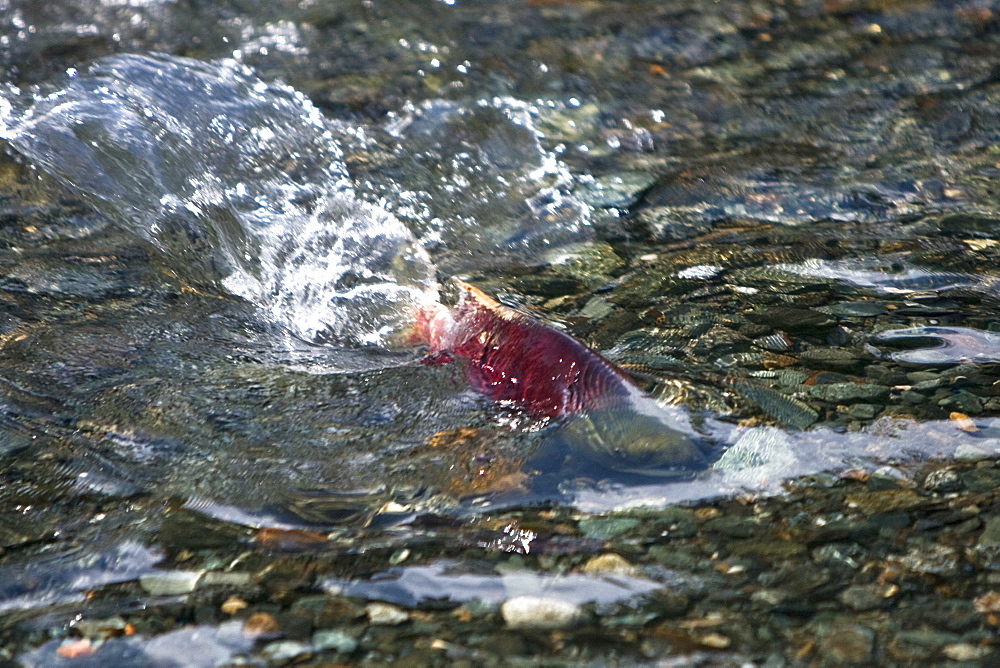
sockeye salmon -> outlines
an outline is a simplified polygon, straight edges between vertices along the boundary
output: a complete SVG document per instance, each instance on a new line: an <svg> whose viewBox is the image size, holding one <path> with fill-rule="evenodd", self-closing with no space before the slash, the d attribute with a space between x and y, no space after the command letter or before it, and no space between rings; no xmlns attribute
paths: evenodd
<svg viewBox="0 0 1000 668"><path fill-rule="evenodd" d="M479 289L457 280L461 293L458 303L451 308L438 304L425 308L417 317L413 338L430 348L432 354L449 354L465 361L471 387L496 401L509 401L538 416L558 418L553 436L574 453L580 454L618 471L648 475L674 475L705 467L708 459L698 444L671 425L664 409L632 383L624 372L573 337L545 325L520 312L496 302Z"/></svg>

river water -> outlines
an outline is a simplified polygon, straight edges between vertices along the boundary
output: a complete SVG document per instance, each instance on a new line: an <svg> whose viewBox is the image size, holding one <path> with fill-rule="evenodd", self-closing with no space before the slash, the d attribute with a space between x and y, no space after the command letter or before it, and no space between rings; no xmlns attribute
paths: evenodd
<svg viewBox="0 0 1000 668"><path fill-rule="evenodd" d="M324 657L373 664L406 656L490 663L490 642L450 629L449 649L408 646L396 625L439 640L446 625L407 611L441 598L498 628L513 657L655 662L676 654L707 663L804 659L802 644L765 652L766 637L729 646L702 634L689 646L672 635L715 626L701 604L726 589L704 574L685 579L683 560L652 556L671 530L641 540L592 522L689 513L707 522L726 505L861 481L871 493L919 488L931 496L973 489L926 483L927 468L989 470L1000 452L998 216L997 7L994 2L584 2L212 3L73 1L51 6L0 0L0 505L0 607L9 660L28 665L115 661L139 665L217 665ZM458 364L425 364L406 334L420 309L455 298L454 276L581 340L620 366L711 454L709 468L670 478L604 469L593 460L546 447L559 424L475 393ZM499 605L537 589L622 633L612 654L574 654L554 640L523 639ZM646 568L612 583L581 567L603 542ZM907 657L873 624L866 660ZM351 608L296 627L292 610L317 602ZM409 618L385 622L365 602L386 601ZM550 561L506 564L535 542ZM650 624L682 614L688 625L652 634ZM670 613L665 590L681 591L692 606ZM979 629L946 645L986 646ZM277 629L253 631L253 614L266 615ZM726 528L715 555L740 532Z"/></svg>

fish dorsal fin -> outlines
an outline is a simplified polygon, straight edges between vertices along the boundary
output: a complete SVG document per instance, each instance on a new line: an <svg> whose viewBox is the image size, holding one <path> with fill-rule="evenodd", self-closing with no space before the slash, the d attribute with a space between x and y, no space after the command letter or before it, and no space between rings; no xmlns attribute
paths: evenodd
<svg viewBox="0 0 1000 668"><path fill-rule="evenodd" d="M548 315L523 304L519 304L495 299L479 288L454 277L453 281L461 292L461 299L470 301L480 308L486 309L498 317L508 320L523 318L552 327L558 331L563 331L565 327L563 323L553 319Z"/></svg>

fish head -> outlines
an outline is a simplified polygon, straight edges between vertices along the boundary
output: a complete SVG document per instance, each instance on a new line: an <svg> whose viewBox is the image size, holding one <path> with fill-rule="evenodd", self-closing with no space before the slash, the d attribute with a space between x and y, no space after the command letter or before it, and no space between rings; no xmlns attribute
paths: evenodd
<svg viewBox="0 0 1000 668"><path fill-rule="evenodd" d="M684 433L670 426L659 416L624 408L607 408L567 416L555 429L551 437L570 455L582 457L614 471L645 476L665 477L686 475L707 467L709 460L701 445Z"/></svg>

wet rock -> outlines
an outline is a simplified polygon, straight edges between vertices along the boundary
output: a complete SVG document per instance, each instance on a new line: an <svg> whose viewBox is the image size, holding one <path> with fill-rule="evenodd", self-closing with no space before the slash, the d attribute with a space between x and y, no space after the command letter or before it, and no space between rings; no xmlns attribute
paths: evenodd
<svg viewBox="0 0 1000 668"><path fill-rule="evenodd" d="M844 502L851 508L857 508L866 515L870 515L896 513L917 507L925 503L925 499L913 491L905 489L865 492L847 495Z"/></svg>
<svg viewBox="0 0 1000 668"><path fill-rule="evenodd" d="M591 206L601 208L627 208L637 202L642 193L649 189L656 180L655 176L639 172L621 172L596 177L593 182L583 184L577 187L574 192L583 202Z"/></svg>
<svg viewBox="0 0 1000 668"><path fill-rule="evenodd" d="M788 336L780 332L777 332L763 337L757 338L752 341L753 346L776 352L784 352L791 349L794 343Z"/></svg>
<svg viewBox="0 0 1000 668"><path fill-rule="evenodd" d="M823 312L840 317L872 317L883 315L888 312L885 304L880 302L866 302L843 302L828 306L821 307L817 309Z"/></svg>
<svg viewBox="0 0 1000 668"><path fill-rule="evenodd" d="M754 323L766 325L773 328L791 333L804 333L827 329L835 324L835 319L831 316L816 310L781 306L776 306L746 313L747 319Z"/></svg>
<svg viewBox="0 0 1000 668"><path fill-rule="evenodd" d="M344 654L348 654L354 652L358 646L358 641L353 637L339 630L326 630L315 632L312 637L312 645L317 650L332 650Z"/></svg>
<svg viewBox="0 0 1000 668"><path fill-rule="evenodd" d="M267 638L274 637L281 633L281 626L275 617L271 614L267 612L255 612L248 617L243 623L242 631L245 637L252 638Z"/></svg>
<svg viewBox="0 0 1000 668"><path fill-rule="evenodd" d="M926 476L923 482L923 488L928 491L941 494L958 491L964 486L958 472L953 468L947 467L932 471Z"/></svg>
<svg viewBox="0 0 1000 668"><path fill-rule="evenodd" d="M990 647L963 642L945 645L942 649L944 656L953 661L960 662L981 662L994 651Z"/></svg>
<svg viewBox="0 0 1000 668"><path fill-rule="evenodd" d="M889 397L889 388L878 385L863 383L838 382L828 384L809 386L808 391L811 396L832 403L841 403L856 402L873 403L881 401Z"/></svg>
<svg viewBox="0 0 1000 668"><path fill-rule="evenodd" d="M965 414L976 415L982 412L983 408L982 402L980 398L974 394L965 390L960 389L952 392L951 395L942 399L937 402L939 406L946 409L958 411Z"/></svg>
<svg viewBox="0 0 1000 668"><path fill-rule="evenodd" d="M636 225L658 242L683 240L703 234L711 230L712 224L696 211L692 211L681 207L655 206L639 210L635 220Z"/></svg>
<svg viewBox="0 0 1000 668"><path fill-rule="evenodd" d="M117 616L101 619L83 619L75 623L73 627L77 632L88 638L97 638L120 634L126 629L127 623L122 617Z"/></svg>
<svg viewBox="0 0 1000 668"><path fill-rule="evenodd" d="M247 608L249 604L244 600L238 597L232 596L222 603L220 607L221 612L227 615L233 615Z"/></svg>
<svg viewBox="0 0 1000 668"><path fill-rule="evenodd" d="M848 372L858 369L862 363L857 354L838 348L810 348L799 354L800 361L807 367L818 369L825 369Z"/></svg>
<svg viewBox="0 0 1000 668"><path fill-rule="evenodd" d="M877 584L869 585L852 585L838 595L838 599L847 607L856 611L866 611L887 607L895 603L892 597L893 587Z"/></svg>
<svg viewBox="0 0 1000 668"><path fill-rule="evenodd" d="M926 629L915 631L903 631L896 634L886 646L887 655L896 661L924 661L929 659L939 651L947 644L954 644L960 639L956 634L946 633Z"/></svg>
<svg viewBox="0 0 1000 668"><path fill-rule="evenodd" d="M864 420L868 420L874 418L880 408L876 405L864 403L859 403L857 404L852 404L847 407L846 413L852 417Z"/></svg>
<svg viewBox="0 0 1000 668"><path fill-rule="evenodd" d="M985 525L981 534L976 544L981 547L989 547L996 546L1000 547L1000 517L996 516L985 519Z"/></svg>
<svg viewBox="0 0 1000 668"><path fill-rule="evenodd" d="M818 657L822 660L828 660L834 664L848 664L865 663L871 661L875 640L875 634L871 629L858 625L842 627L834 627L820 634L817 639Z"/></svg>
<svg viewBox="0 0 1000 668"><path fill-rule="evenodd" d="M409 620L410 616L406 611L390 604L379 602L373 602L366 605L365 610L369 622L374 625L385 626L396 626Z"/></svg>
<svg viewBox="0 0 1000 668"><path fill-rule="evenodd" d="M178 595L191 593L196 587L199 580L202 576L202 571L156 571L152 573L140 576L139 581L143 590L152 595Z"/></svg>
<svg viewBox="0 0 1000 668"><path fill-rule="evenodd" d="M768 561L778 561L796 557L806 552L806 546L794 541L758 539L742 541L734 541L730 543L730 548L733 554L740 555L752 555Z"/></svg>
<svg viewBox="0 0 1000 668"><path fill-rule="evenodd" d="M805 429L814 423L819 417L819 412L807 404L784 393L772 389L755 382L738 381L733 384L735 390L755 403L763 410L783 425L796 429Z"/></svg>
<svg viewBox="0 0 1000 668"><path fill-rule="evenodd" d="M753 593L750 598L752 602L771 608L775 607L787 600L790 596L790 592L784 590L774 589L763 589Z"/></svg>
<svg viewBox="0 0 1000 668"><path fill-rule="evenodd" d="M550 298L578 294L586 289L585 284L578 279L570 277L554 277L550 275L532 275L517 278L511 282L511 286L518 292Z"/></svg>
<svg viewBox="0 0 1000 668"><path fill-rule="evenodd" d="M597 320L603 318L613 312L614 307L603 298L599 296L594 296L580 309L580 315L593 320Z"/></svg>
<svg viewBox="0 0 1000 668"><path fill-rule="evenodd" d="M203 576L199 582L199 587L219 586L240 587L249 585L252 581L252 574L245 572L208 571Z"/></svg>
<svg viewBox="0 0 1000 668"><path fill-rule="evenodd" d="M732 639L719 633L711 632L695 637L696 641L703 646L712 648L713 649L724 649L728 647L732 644Z"/></svg>
<svg viewBox="0 0 1000 668"><path fill-rule="evenodd" d="M278 662L284 662L307 657L312 655L312 648L308 645L299 642L287 640L283 640L270 643L266 645L259 651L259 655L267 661Z"/></svg>
<svg viewBox="0 0 1000 668"><path fill-rule="evenodd" d="M605 242L596 242L592 243L564 246L545 255L545 259L549 264L550 270L556 274L573 278L593 286L594 280L601 281L606 280L606 276L624 265L624 260L617 254L612 246Z"/></svg>
<svg viewBox="0 0 1000 668"><path fill-rule="evenodd" d="M641 524L641 520L630 517L605 516L583 518L579 523L579 529L588 537L592 538L609 539L614 538L628 531L637 527Z"/></svg>
<svg viewBox="0 0 1000 668"><path fill-rule="evenodd" d="M955 548L935 543L925 546L913 547L905 556L889 559L907 571L924 575L932 575L940 577L954 577L960 573L961 560L958 552Z"/></svg>
<svg viewBox="0 0 1000 668"><path fill-rule="evenodd" d="M570 628L583 620L584 616L583 610L577 605L557 599L532 596L519 596L507 600L501 606L501 615L509 628L523 630L549 630Z"/></svg>
<svg viewBox="0 0 1000 668"><path fill-rule="evenodd" d="M593 558L588 561L583 565L582 569L585 573L633 575L636 573L636 567L619 555L612 553L606 553Z"/></svg>

